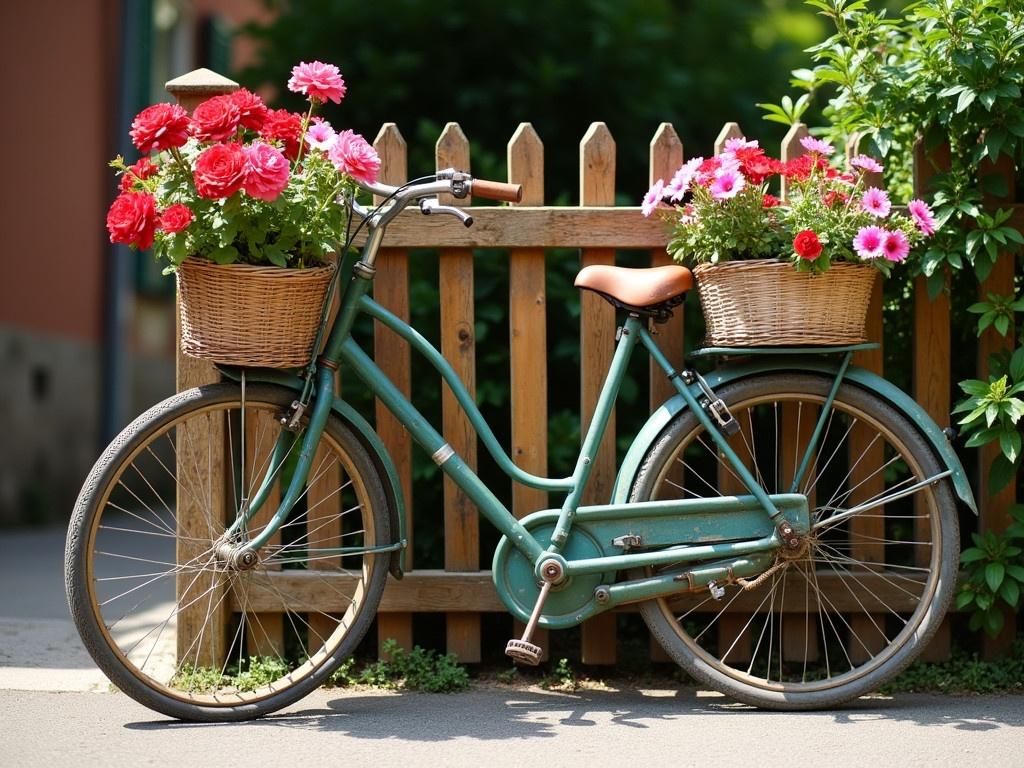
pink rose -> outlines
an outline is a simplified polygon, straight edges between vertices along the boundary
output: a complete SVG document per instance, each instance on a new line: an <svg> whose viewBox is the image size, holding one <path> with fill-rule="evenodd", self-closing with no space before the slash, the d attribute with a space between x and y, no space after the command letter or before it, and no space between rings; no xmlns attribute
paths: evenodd
<svg viewBox="0 0 1024 768"><path fill-rule="evenodd" d="M263 142L256 142L245 148L246 166L246 173L242 188L249 195L269 202L275 200L288 184L290 172L289 161L279 150Z"/></svg>
<svg viewBox="0 0 1024 768"><path fill-rule="evenodd" d="M370 183L375 181L381 165L379 157L376 151L361 135L355 133L351 130L345 130L338 134L328 153L329 158L338 171L349 175L358 180Z"/></svg>
<svg viewBox="0 0 1024 768"><path fill-rule="evenodd" d="M262 126L267 114L268 109L261 98L247 89L241 88L230 95L231 102L239 109L240 117L240 122L243 127L258 131Z"/></svg>
<svg viewBox="0 0 1024 768"><path fill-rule="evenodd" d="M146 154L184 145L188 138L190 121L187 113L180 105L165 103L158 103L147 108L137 115L132 124L130 135L133 143L140 152Z"/></svg>
<svg viewBox="0 0 1024 768"><path fill-rule="evenodd" d="M184 230L194 219L194 215L191 210L186 205L178 203L170 206L161 214L159 221L159 225L162 230L167 233L175 233Z"/></svg>
<svg viewBox="0 0 1024 768"><path fill-rule="evenodd" d="M133 245L142 250L149 248L154 241L154 231L157 223L156 202L151 194L144 192L128 192L119 196L113 203L108 211L106 223L111 243Z"/></svg>
<svg viewBox="0 0 1024 768"><path fill-rule="evenodd" d="M293 68L292 75L288 81L287 86L291 91L304 94L314 103L323 102L330 100L338 104L346 93L346 86L337 66L315 61L310 63L302 62Z"/></svg>
<svg viewBox="0 0 1024 768"><path fill-rule="evenodd" d="M196 190L200 197L211 199L227 198L240 189L245 179L247 166L245 153L241 145L234 143L226 144L216 144L203 151L198 157L195 164L194 179Z"/></svg>
<svg viewBox="0 0 1024 768"><path fill-rule="evenodd" d="M221 95L208 99L197 106L193 112L192 121L192 134L201 141L221 141L231 138L238 129L241 121L241 113L239 108L232 100L232 95Z"/></svg>

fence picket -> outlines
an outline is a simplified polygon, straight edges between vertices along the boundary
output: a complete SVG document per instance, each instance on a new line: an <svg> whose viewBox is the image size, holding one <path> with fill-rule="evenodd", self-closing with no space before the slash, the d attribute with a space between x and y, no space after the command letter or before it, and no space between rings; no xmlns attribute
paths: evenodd
<svg viewBox="0 0 1024 768"><path fill-rule="evenodd" d="M474 272L472 251L467 249L442 249L440 253L441 350L471 394L475 398ZM445 570L450 571L475 571L479 569L479 518L475 507L463 491L445 476L444 488ZM477 462L477 439L468 418L459 406L450 390L445 386L442 393L443 434L456 453L475 471ZM461 612L447 614L447 649L464 662L478 662L480 658L480 615L475 613ZM448 123L436 144L436 168L452 167L468 171L470 167L469 141L457 123ZM451 204L452 199L441 201Z"/></svg>
<svg viewBox="0 0 1024 768"><path fill-rule="evenodd" d="M408 546L406 553L406 570L412 570L413 516L411 436L378 399L375 407L376 429L396 466L406 507L406 531ZM377 273L374 282L374 297L383 306L408 323L409 317L408 251L396 248L382 248L378 254ZM408 343L380 323L374 323L374 361L408 399L411 392L410 351ZM407 145L395 123L385 123L373 143L381 159L380 181L399 186L407 180ZM410 650L413 645L412 614L380 613L377 624L379 650L386 639L394 639L403 649Z"/></svg>
<svg viewBox="0 0 1024 768"><path fill-rule="evenodd" d="M511 249L509 257L510 387L512 430L512 456L517 465L534 474L546 476L548 459L548 400L545 262L545 250L537 248ZM523 185L523 198L519 205L540 206L544 205L544 152L543 143L530 123L521 123L507 146L508 182ZM517 519L547 506L549 495L544 491L513 482L513 512ZM531 640L542 649L542 661L548 658L548 630L538 629ZM520 637L525 625L518 621L514 623L514 635Z"/></svg>
<svg viewBox="0 0 1024 768"><path fill-rule="evenodd" d="M616 322L615 309L610 303L591 291L581 291L581 435L585 433L592 419L599 395L614 352ZM580 178L580 205L613 206L615 201L616 147L612 136L605 123L597 122L591 125L580 144L581 173ZM583 499L583 504L606 503L610 500L615 474L615 412L610 416L604 439L593 457L593 468L588 488ZM598 615L582 626L582 660L588 664L614 664L616 656L616 620L613 613ZM614 249L582 249L581 267L597 264L614 265L615 255Z"/></svg>

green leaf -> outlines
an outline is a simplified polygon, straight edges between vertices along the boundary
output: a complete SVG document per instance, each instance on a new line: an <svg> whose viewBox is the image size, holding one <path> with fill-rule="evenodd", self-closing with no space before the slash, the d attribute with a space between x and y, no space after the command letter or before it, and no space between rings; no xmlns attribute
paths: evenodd
<svg viewBox="0 0 1024 768"><path fill-rule="evenodd" d="M984 619L984 624L986 633L993 637L997 636L1002 629L1004 624L1004 616L1001 609L994 607L986 611Z"/></svg>
<svg viewBox="0 0 1024 768"><path fill-rule="evenodd" d="M1005 576L1005 568L1002 562L992 562L987 565L985 569L985 582L993 593L997 592L1003 581Z"/></svg>
<svg viewBox="0 0 1024 768"><path fill-rule="evenodd" d="M965 87L961 92L958 99L956 109L956 113L960 113L968 109L975 99L977 94L974 90Z"/></svg>
<svg viewBox="0 0 1024 768"><path fill-rule="evenodd" d="M960 388L967 394L978 396L984 396L988 394L990 390L990 386L988 382L977 380L966 380L959 382Z"/></svg>
<svg viewBox="0 0 1024 768"><path fill-rule="evenodd" d="M966 442L964 447L972 448L982 446L997 439L1001 430L989 428L980 430L972 434Z"/></svg>
<svg viewBox="0 0 1024 768"><path fill-rule="evenodd" d="M1001 450L1004 456L1011 462L1015 462L1020 455L1022 445L1021 434L1014 429L1009 431L1004 431L1000 436L999 441Z"/></svg>
<svg viewBox="0 0 1024 768"><path fill-rule="evenodd" d="M1001 336L1005 336L1009 330L1010 318L1001 314L994 319L994 326L996 330Z"/></svg>
<svg viewBox="0 0 1024 768"><path fill-rule="evenodd" d="M1009 365L1009 370L1011 378L1016 382L1020 382L1024 381L1024 347L1020 347L1014 352Z"/></svg>
<svg viewBox="0 0 1024 768"><path fill-rule="evenodd" d="M967 590L963 590L957 594L956 601L956 610L961 611L975 600L972 592Z"/></svg>
<svg viewBox="0 0 1024 768"><path fill-rule="evenodd" d="M235 262L238 258L238 250L234 246L228 245L218 248L207 254L207 258L218 264L229 264Z"/></svg>
<svg viewBox="0 0 1024 768"><path fill-rule="evenodd" d="M989 492L994 495L999 492L1015 478L1016 474L1016 464L1006 459L1006 457L1001 454L996 456L992 463L989 471L988 484Z"/></svg>
<svg viewBox="0 0 1024 768"><path fill-rule="evenodd" d="M972 547L962 551L960 559L962 564L966 564L985 559L987 556L985 552L980 548L976 547Z"/></svg>
<svg viewBox="0 0 1024 768"><path fill-rule="evenodd" d="M1006 573L1019 582L1024 583L1024 566L1015 564L1008 564L1006 567Z"/></svg>
<svg viewBox="0 0 1024 768"><path fill-rule="evenodd" d="M1012 608L1016 608L1020 595L1020 588L1017 581L1010 579L1005 579L1000 587L999 594L1002 599Z"/></svg>

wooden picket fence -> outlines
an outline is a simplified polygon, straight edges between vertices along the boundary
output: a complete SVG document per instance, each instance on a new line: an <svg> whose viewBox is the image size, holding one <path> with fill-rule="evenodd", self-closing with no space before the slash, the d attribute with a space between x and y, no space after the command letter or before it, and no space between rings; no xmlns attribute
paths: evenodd
<svg viewBox="0 0 1024 768"><path fill-rule="evenodd" d="M441 350L473 394L476 386L476 352L474 336L474 249L504 249L508 252L511 377L511 456L528 472L547 474L548 398L545 268L545 248L578 248L580 265L615 263L616 249L648 250L652 266L668 263L665 229L659 221L642 219L636 207L615 207L616 146L605 123L594 123L580 142L579 206L545 206L543 143L529 123L516 130L507 147L507 179L524 186L523 202L515 206L474 208L475 225L468 230L449 217L402 216L388 229L388 247L380 253L373 296L398 316L409 320L409 249L434 247L440 254ZM412 569L401 582L391 581L385 591L378 620L378 640L393 638L411 648L414 612L445 613L448 650L467 663L481 660L481 613L505 611L479 558L479 519L473 505L448 478L444 479L444 570ZM913 395L941 426L951 422L951 323L949 297L929 300L923 278L915 285L913 310ZM617 318L612 305L590 292L582 292L580 322L581 430L589 423L613 351ZM376 408L376 429L396 463L408 504L407 528L411 535L416 506L411 490L411 437L379 402ZM411 389L410 351L406 343L378 324L374 336L375 361L408 397ZM616 616L606 613L583 624L581 658L585 664L613 664L616 660ZM476 434L446 387L442 395L443 434L454 450L474 468L477 460ZM373 142L382 159L381 181L394 185L407 181L406 144L396 125L386 124ZM650 143L650 179L669 178L683 161L683 145L671 124L662 123ZM609 498L615 475L615 415L596 458L591 485L584 503L603 503ZM201 70L167 85L187 110L211 94L233 90L236 85ZM468 141L458 124L449 122L436 143L436 167L472 168ZM975 483L981 512L979 529L1000 529L1006 526L1015 488L991 497L982 483ZM213 367L178 353L178 391L217 379ZM1005 294L1013 291L1014 257L1001 258L979 292ZM660 344L677 367L683 360L683 318L679 314L661 330ZM518 518L547 506L546 492L515 485L511 508ZM869 338L883 340L882 283L878 280L869 315ZM930 176L943 166L942 154L917 162L914 185L923 194ZM990 330L979 339L978 374L984 376L987 356L1000 347L1003 339ZM650 375L649 400L653 411L672 393L664 375ZM783 160L800 155L805 126L791 128L780 147ZM1004 652L1017 633L1011 620L1000 637L986 643L987 656ZM935 660L949 655L950 634L947 622L927 653ZM855 363L881 374L883 351L858 352ZM714 150L742 131L732 122L722 129ZM1013 204L1015 225L1024 228L1024 205ZM996 165L990 172L1007 174L1013 190L1012 170ZM982 451L982 466L987 466L994 454L991 448ZM664 658L652 646L652 658Z"/></svg>

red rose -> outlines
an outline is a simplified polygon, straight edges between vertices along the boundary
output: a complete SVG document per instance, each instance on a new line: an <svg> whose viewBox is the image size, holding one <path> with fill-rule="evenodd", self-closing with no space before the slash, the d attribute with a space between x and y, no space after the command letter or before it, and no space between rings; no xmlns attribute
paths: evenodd
<svg viewBox="0 0 1024 768"><path fill-rule="evenodd" d="M198 105L193 112L192 121L192 135L202 141L222 141L230 138L237 130L240 124L241 116L240 109L232 100L230 95L224 95L211 98Z"/></svg>
<svg viewBox="0 0 1024 768"><path fill-rule="evenodd" d="M268 109L261 98L245 88L241 88L230 95L231 102L240 110L240 122L243 127L258 131L262 127L267 115Z"/></svg>
<svg viewBox="0 0 1024 768"><path fill-rule="evenodd" d="M243 148L237 143L216 144L203 151L198 157L195 164L194 179L196 189L199 196L209 199L227 198L240 189L244 181L247 167Z"/></svg>
<svg viewBox="0 0 1024 768"><path fill-rule="evenodd" d="M807 229L798 233L793 242L793 246L795 251L800 258L811 261L817 258L822 253L822 245L816 233L812 230Z"/></svg>
<svg viewBox="0 0 1024 768"><path fill-rule="evenodd" d="M159 225L162 230L168 233L175 233L185 229L194 220L194 216L191 210L186 205L178 203L170 206L161 214L159 221Z"/></svg>
<svg viewBox="0 0 1024 768"><path fill-rule="evenodd" d="M152 245L157 221L156 202L152 195L145 192L129 192L119 196L113 203L108 211L106 224L110 237L110 242L134 246L144 250Z"/></svg>
<svg viewBox="0 0 1024 768"><path fill-rule="evenodd" d="M301 116L283 109L277 110L268 110L264 123L260 131L261 138L279 141L283 145L285 155L293 161L298 155L299 143L302 132L302 120Z"/></svg>
<svg viewBox="0 0 1024 768"><path fill-rule="evenodd" d="M781 202L778 198L770 194L764 193L762 200L762 209L768 209L779 206Z"/></svg>
<svg viewBox="0 0 1024 768"><path fill-rule="evenodd" d="M120 190L124 192L133 191L136 180L144 180L156 174L159 170L159 166L153 163L149 157L143 157L134 164L128 167L128 171L121 176L120 183Z"/></svg>
<svg viewBox="0 0 1024 768"><path fill-rule="evenodd" d="M146 154L184 145L188 138L190 122L187 112L178 104L160 103L151 106L139 113L133 121L130 135L134 144L139 151Z"/></svg>

